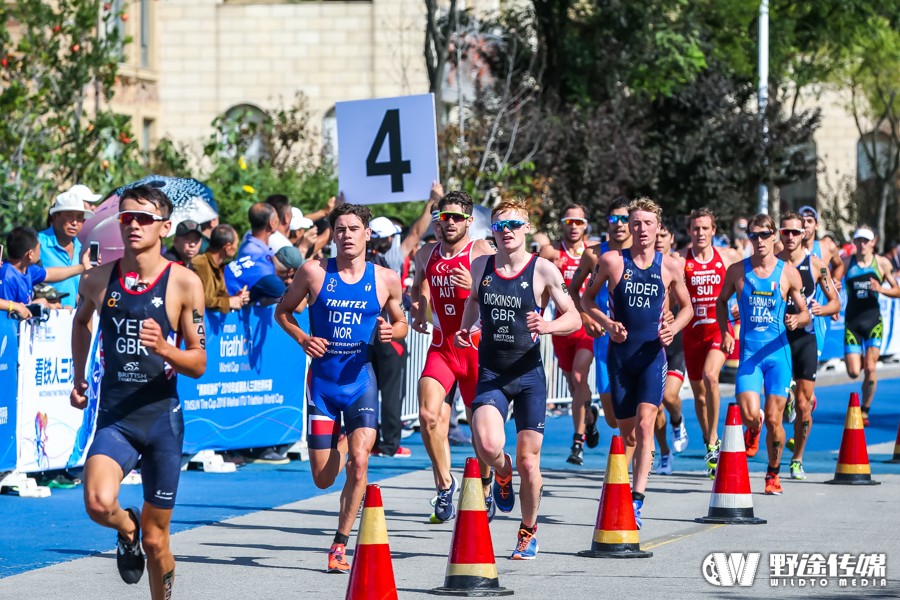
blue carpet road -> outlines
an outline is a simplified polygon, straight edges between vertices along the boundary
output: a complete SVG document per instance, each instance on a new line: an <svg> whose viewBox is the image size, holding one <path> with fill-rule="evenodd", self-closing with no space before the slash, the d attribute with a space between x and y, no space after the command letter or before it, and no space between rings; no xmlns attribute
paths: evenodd
<svg viewBox="0 0 900 600"><path fill-rule="evenodd" d="M115 544L115 533L91 522L83 510L81 486L71 490L54 490L50 498L34 500L0 495L0 513L4 517L0 532L0 578L110 550ZM284 466L248 465L231 474L209 474L190 470L182 474L172 526L173 533L217 522L256 511L261 511L326 493L313 486L308 463L296 461ZM807 472L830 473L834 471L850 391L859 391L859 384L845 384L817 389L818 405L813 417L814 425L804 460ZM586 450L584 467L576 467L565 463L571 442L572 422L569 416L547 419L542 465L550 469L593 472L604 469L611 430L601 425L601 444L596 450ZM868 445L894 441L900 419L900 379L879 381L878 392L866 437ZM412 458L372 458L370 462L370 481L374 482L430 466L419 434L414 434L403 442L413 450ZM691 442L686 451L674 459L675 471L697 471L705 469L702 440L692 401L685 400L684 415ZM873 474L890 473L900 474L900 465L883 464L891 455L870 454ZM124 506L140 504L142 496L140 486L122 486L121 501ZM765 449L750 461L751 472L765 471ZM461 467L468 452L463 448L454 448L454 466ZM508 448L514 440L514 423L507 423ZM652 476L653 485L664 485L664 476ZM723 398L721 417L723 423L728 399ZM430 513L432 507L423 505L422 514ZM789 424L787 434L792 438L792 428ZM787 452L783 464L791 459Z"/></svg>

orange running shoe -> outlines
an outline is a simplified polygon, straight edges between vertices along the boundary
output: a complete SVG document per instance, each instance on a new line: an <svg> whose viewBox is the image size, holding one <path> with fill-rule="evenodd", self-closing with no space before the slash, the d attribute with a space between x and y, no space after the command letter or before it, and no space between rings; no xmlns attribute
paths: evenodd
<svg viewBox="0 0 900 600"><path fill-rule="evenodd" d="M765 479L765 495L783 495L783 489L780 483L779 474L767 473Z"/></svg>
<svg viewBox="0 0 900 600"><path fill-rule="evenodd" d="M328 553L328 564L327 573L338 573L349 574L352 566L346 561L345 556L346 550L344 544L334 543Z"/></svg>
<svg viewBox="0 0 900 600"><path fill-rule="evenodd" d="M748 428L744 434L744 438L746 450L746 457L753 457L758 453L761 430L759 427L755 432Z"/></svg>

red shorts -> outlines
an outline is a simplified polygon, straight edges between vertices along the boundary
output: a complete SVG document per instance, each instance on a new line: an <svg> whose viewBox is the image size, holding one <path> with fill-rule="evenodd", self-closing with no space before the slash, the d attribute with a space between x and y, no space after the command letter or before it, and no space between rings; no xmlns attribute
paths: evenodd
<svg viewBox="0 0 900 600"><path fill-rule="evenodd" d="M458 348L453 343L451 337L438 346L434 345L429 347L427 354L424 368L421 376L432 378L439 382L447 394L452 389L454 382L458 382L460 394L466 406L470 406L475 397L476 388L478 380L478 351L476 347Z"/></svg>
<svg viewBox="0 0 900 600"><path fill-rule="evenodd" d="M710 351L715 350L721 351L722 340L718 324L706 324L695 327L686 327L683 331L683 340L685 364L689 380L694 381L702 380L705 360ZM733 337L733 326L729 322L728 330Z"/></svg>
<svg viewBox="0 0 900 600"><path fill-rule="evenodd" d="M560 369L565 372L572 372L575 355L581 349L589 350L593 356L594 344L594 338L588 335L584 327L571 334L564 336L553 335L552 338L553 349Z"/></svg>

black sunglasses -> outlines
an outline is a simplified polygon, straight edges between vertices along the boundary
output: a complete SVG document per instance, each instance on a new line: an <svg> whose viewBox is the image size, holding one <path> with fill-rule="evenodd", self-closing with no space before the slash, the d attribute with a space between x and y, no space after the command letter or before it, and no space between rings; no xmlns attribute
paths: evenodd
<svg viewBox="0 0 900 600"><path fill-rule="evenodd" d="M772 237L776 233L773 231L761 231L757 232L751 232L747 234L749 240L754 241L758 239L767 240Z"/></svg>

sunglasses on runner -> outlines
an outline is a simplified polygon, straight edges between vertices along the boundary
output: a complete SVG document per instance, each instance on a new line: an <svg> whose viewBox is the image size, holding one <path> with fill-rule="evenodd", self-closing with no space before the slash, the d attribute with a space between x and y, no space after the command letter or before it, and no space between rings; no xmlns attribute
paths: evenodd
<svg viewBox="0 0 900 600"><path fill-rule="evenodd" d="M457 212L447 211L445 212L440 212L438 215L438 219L443 222L451 221L457 223L470 219L471 215L463 213Z"/></svg>
<svg viewBox="0 0 900 600"><path fill-rule="evenodd" d="M758 232L749 232L747 235L749 240L754 241L758 239L767 240L772 237L776 233L773 231L762 231Z"/></svg>
<svg viewBox="0 0 900 600"><path fill-rule="evenodd" d="M583 218L561 218L561 223L567 226L583 225L587 224L587 220Z"/></svg>
<svg viewBox="0 0 900 600"><path fill-rule="evenodd" d="M121 211L117 216L120 223L124 225L129 225L132 221L136 221L141 226L147 226L155 222L167 221L168 219L159 215L144 211Z"/></svg>
<svg viewBox="0 0 900 600"><path fill-rule="evenodd" d="M613 225L616 224L627 224L629 219L627 215L612 215L607 218L609 224Z"/></svg>
<svg viewBox="0 0 900 600"><path fill-rule="evenodd" d="M491 229L496 232L502 232L506 227L511 231L515 231L526 225L527 221L515 220L511 220L501 220L491 223Z"/></svg>
<svg viewBox="0 0 900 600"><path fill-rule="evenodd" d="M805 232L801 229L796 229L782 228L780 231L783 236L791 237L792 236L800 236Z"/></svg>

